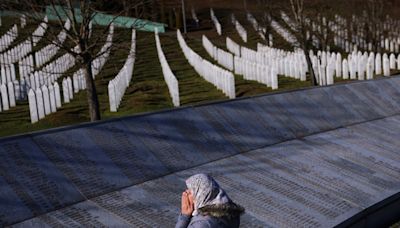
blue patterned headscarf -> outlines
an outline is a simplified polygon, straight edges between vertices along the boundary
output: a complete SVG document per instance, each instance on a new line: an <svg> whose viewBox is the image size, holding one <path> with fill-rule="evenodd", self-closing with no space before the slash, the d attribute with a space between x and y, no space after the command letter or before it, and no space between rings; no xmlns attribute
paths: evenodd
<svg viewBox="0 0 400 228"><path fill-rule="evenodd" d="M194 216L198 215L198 209L207 206L212 205L225 204L231 202L231 201L223 189L219 187L218 183L210 176L206 174L197 174L188 178L186 181L187 188L192 192L195 203L194 204L194 210L192 214Z"/></svg>

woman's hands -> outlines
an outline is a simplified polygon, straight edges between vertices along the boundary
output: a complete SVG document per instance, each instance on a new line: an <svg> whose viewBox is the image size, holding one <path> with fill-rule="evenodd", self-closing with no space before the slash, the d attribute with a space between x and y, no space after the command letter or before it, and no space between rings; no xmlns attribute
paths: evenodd
<svg viewBox="0 0 400 228"><path fill-rule="evenodd" d="M192 193L188 190L187 190L182 193L181 208L181 213L185 215L191 216L192 212L193 214L194 208L193 196Z"/></svg>

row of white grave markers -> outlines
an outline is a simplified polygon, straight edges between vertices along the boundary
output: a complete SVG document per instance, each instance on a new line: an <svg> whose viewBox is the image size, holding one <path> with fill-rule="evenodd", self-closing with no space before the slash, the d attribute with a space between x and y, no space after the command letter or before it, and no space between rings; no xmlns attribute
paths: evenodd
<svg viewBox="0 0 400 228"><path fill-rule="evenodd" d="M209 39L204 35L202 37L202 42L203 46L211 57L219 63L219 64L228 69L231 71L233 71L234 67L234 63L233 54L232 54L221 49L213 45Z"/></svg>
<svg viewBox="0 0 400 228"><path fill-rule="evenodd" d="M65 77L67 78L63 78L62 83L62 88L64 103L70 103L70 102L74 97L74 92L73 83L70 77Z"/></svg>
<svg viewBox="0 0 400 228"><path fill-rule="evenodd" d="M34 89L30 89L28 93L28 97L29 107L31 119L31 123L35 123L44 118L48 115L57 111L57 109L62 107L62 103L61 92L58 82L54 82L53 84L49 84L48 86L44 85L38 88ZM72 85L72 81L70 77L68 77L63 79L62 84L62 91L63 95L64 103L70 103L74 96L74 89Z"/></svg>
<svg viewBox="0 0 400 228"><path fill-rule="evenodd" d="M220 35L221 37L222 33L222 27L217 18L215 15L215 14L212 8L211 7L210 12L211 18L215 26L216 30L219 36Z"/></svg>
<svg viewBox="0 0 400 228"><path fill-rule="evenodd" d="M234 50L232 51L235 55L234 58L234 72L237 74L243 75L244 78L248 80L254 80L264 84L274 89L278 89L278 76L277 67L270 64L272 62L268 62L263 59L265 53L259 53L248 48L242 47L234 42L228 37L226 38L228 50ZM240 55L235 54L240 53Z"/></svg>
<svg viewBox="0 0 400 228"><path fill-rule="evenodd" d="M231 21L242 40L246 43L247 43L247 31L245 29L239 22L235 17L234 14L231 14Z"/></svg>
<svg viewBox="0 0 400 228"><path fill-rule="evenodd" d="M17 106L16 105L16 100L21 100L20 87L18 82L16 79L15 69L13 64L3 64L5 65L1 65L0 78L0 84L4 87L1 93L1 94L3 101L3 106L4 104L3 110L8 110L10 106L11 107ZM8 102L4 101L8 99Z"/></svg>
<svg viewBox="0 0 400 228"><path fill-rule="evenodd" d="M0 36L0 52L1 52L7 49L11 44L18 36L18 29L17 25L13 25L1 38Z"/></svg>
<svg viewBox="0 0 400 228"><path fill-rule="evenodd" d="M276 89L278 89L278 77L277 73L276 68L249 61L243 58L236 56L235 55L234 61L235 69L235 73L241 75L243 75L243 78L247 80L253 80L259 82L268 86L275 90Z"/></svg>
<svg viewBox="0 0 400 228"><path fill-rule="evenodd" d="M57 111L57 108L61 108L62 104L61 91L57 81L53 83L48 85L44 85L35 89L33 88L29 89L28 96L29 108L31 116L31 122L34 123L48 115ZM74 87L72 85L72 81L70 77L62 79L62 91L63 95L64 103L70 103L74 96L74 90L79 89L82 82L78 82L79 84Z"/></svg>
<svg viewBox="0 0 400 228"><path fill-rule="evenodd" d="M359 19L353 15L352 20L348 20L340 15L335 15L334 21L329 21L328 24L330 29L334 34L334 44L347 52L351 52L353 50L358 50L358 47L365 50L372 51L374 45L370 42L367 42L367 34L364 27L364 22ZM400 50L400 41L399 32L396 26L392 26L394 25L390 22L387 21L382 24L376 26L376 31L374 31L379 40L378 46L383 50L388 51L392 53L394 52L398 53ZM387 35L385 36L384 30L387 30ZM349 31L349 24L351 29ZM351 30L351 36L349 35Z"/></svg>
<svg viewBox="0 0 400 228"><path fill-rule="evenodd" d="M158 33L159 32L155 31L155 36L156 44L158 55L159 60L162 67L162 68L164 79L168 87L171 98L173 103L175 107L179 107L180 106L179 85L178 81L170 68L170 67L164 54L162 48Z"/></svg>
<svg viewBox="0 0 400 228"><path fill-rule="evenodd" d="M43 86L47 86L51 87L52 83L59 77L54 74L49 75L41 74L39 73L44 71L37 72L29 78L31 79L26 82L23 78L20 85L17 80L12 82L12 77L10 73L3 73L6 72L13 72L10 70L3 70L2 75L9 75L4 78L4 82L9 81L8 85L3 85L3 93L2 91L4 101L2 102L5 106L4 109L7 110L11 107L15 106L15 99L19 98L24 94L24 90L29 89L34 84L34 92L41 88L43 94L46 94L46 91L43 92ZM63 85L63 90L65 102L69 102L73 97L72 87L75 91L76 92L87 87L86 86L83 75L80 71L77 79L75 79L76 74L74 74L74 88L70 78L65 79ZM66 71L62 68L69 68L74 63L72 56L67 56L67 54L62 57L56 60L54 64L54 68L56 73ZM70 60L72 64L64 64L69 62L70 62ZM46 110L46 107L43 108ZM43 103L44 105L47 103ZM4 68L7 69L7 67Z"/></svg>
<svg viewBox="0 0 400 228"><path fill-rule="evenodd" d="M13 64L2 64L4 65L0 65L0 82L3 84L7 84L8 82L12 82L16 80L16 75L15 68Z"/></svg>
<svg viewBox="0 0 400 228"><path fill-rule="evenodd" d="M74 66L75 64L75 59L71 54L67 53L62 56L51 62L44 67L40 70L35 72L28 77L20 79L22 80L20 81L25 80L28 87L29 88L37 89L38 88L43 87L41 86L46 85L48 86L53 83L68 70Z"/></svg>
<svg viewBox="0 0 400 228"><path fill-rule="evenodd" d="M63 74L68 70L75 65L75 58L71 54L67 53L62 56L54 61L45 66L42 70L35 72L29 76L21 79L21 85L23 82L27 84L28 88L33 88L35 89L44 85L48 85L53 83ZM100 58L106 58L97 62L98 65L94 64L99 67L95 69L101 69L108 57L110 50L108 46L112 40L113 29L110 27L110 32L106 42L102 49L106 54L99 57ZM77 45L74 49L76 52L79 48ZM98 74L98 72L93 72L93 74ZM94 67L92 63L92 69ZM86 88L86 85L83 87Z"/></svg>
<svg viewBox="0 0 400 228"><path fill-rule="evenodd" d="M253 15L249 12L246 13L246 17L248 21L248 23L249 21L255 31L258 32L258 33L263 40L266 40L266 38L264 34L265 30L265 28L260 27L257 21Z"/></svg>
<svg viewBox="0 0 400 228"><path fill-rule="evenodd" d="M186 43L180 31L177 29L177 38L181 48L186 58L190 64L196 71L197 73L207 81L211 83L219 89L230 98L232 99L236 97L235 90L235 79L232 73L217 66L204 59L191 49Z"/></svg>
<svg viewBox="0 0 400 228"><path fill-rule="evenodd" d="M17 101L21 101L26 99L26 92L25 92L27 88L25 84L20 84L18 80L16 80L12 82L13 86L13 90L15 99ZM8 84L7 82L7 87L9 87L11 86L10 81ZM8 90L11 91L11 88ZM10 95L8 96L12 96L14 95Z"/></svg>
<svg viewBox="0 0 400 228"><path fill-rule="evenodd" d="M313 21L309 18L306 17L304 20L305 26L306 27L310 28L310 30L306 30L306 34L307 40L311 40L312 42L311 43L316 49L320 49L321 45L320 41L315 34L317 33L319 34L323 34L322 37L326 38L328 36L327 32L328 30L326 26L324 28L320 25L318 25ZM281 17L284 21L293 31L297 31L296 25L293 21L285 12L281 11ZM330 48L328 44L326 48L329 51Z"/></svg>
<svg viewBox="0 0 400 228"><path fill-rule="evenodd" d="M49 87L51 85L61 76L68 70L75 65L75 58L71 54L67 53L62 56L44 67L39 71L33 73L28 76L21 76L19 83L19 87L20 95L21 99L25 99L30 88L35 91L45 85ZM76 45L75 50L79 49Z"/></svg>
<svg viewBox="0 0 400 228"><path fill-rule="evenodd" d="M242 47L243 57L258 63L265 64L269 65L273 67L277 70L278 75L281 75L304 81L306 80L306 75L308 70L304 54L301 50L297 50L293 52L286 51L279 49L273 48L258 43L257 52L248 48Z"/></svg>
<svg viewBox="0 0 400 228"><path fill-rule="evenodd" d="M306 25L309 27L311 27L311 33L310 30L307 30L306 33L306 37L307 39L312 41L312 45L318 50L319 50L323 47L321 47L321 42L317 37L315 34L319 34L323 33L322 37L323 37L326 39L328 35L328 30L329 29L325 28L319 31L316 29L321 29L321 26L316 26L316 23L312 21L308 18L306 18ZM330 51L330 45L326 45L326 51Z"/></svg>
<svg viewBox="0 0 400 228"><path fill-rule="evenodd" d="M318 64L318 58L313 59L314 72L316 72L318 82L322 85L329 85L334 83L333 76L340 77L343 71L349 74L350 79L355 79L358 77L359 80L372 79L374 74L374 69L376 69L377 74L381 74L374 62L380 62L381 68L383 67L383 72L385 76L390 76L390 69L394 69L399 68L398 62L400 61L393 53L389 57L385 53L382 60L375 60L375 57L369 58L366 56L361 60L357 60L361 57L355 58L350 55L348 60L343 63L340 54L335 54L334 57L339 60L335 62L322 57L322 63ZM289 52L283 52L283 55L275 55L267 57L267 56L264 50L264 55L259 56L260 53L244 47L240 47L240 55L241 57L254 63L270 63L277 68L279 74L295 78L304 81L306 80L307 66L304 55L300 49L293 53ZM229 48L238 53L238 45L234 44L237 48ZM243 72L235 70L235 73L240 74ZM227 43L227 48L233 45ZM266 47L269 51L274 49ZM380 58L380 54L378 54L376 58ZM357 56L361 55L360 51ZM235 68L237 67L235 60ZM347 65L349 61L351 65ZM322 55L318 57L321 59Z"/></svg>
<svg viewBox="0 0 400 228"><path fill-rule="evenodd" d="M339 77L343 77L343 79L357 79L361 80L368 79L372 79L374 74L374 69L379 74L379 67L382 71L382 61L379 53L375 61L374 53L366 54L364 56L356 55L349 55L349 60L346 59L342 60L341 54L331 53L319 52L315 57L311 51L310 55L313 63L314 73L316 74L317 80L320 85L330 85L334 83L334 76ZM287 56L285 61L278 64L279 74L289 76L294 74L296 79L298 74L300 72L300 79L305 80L306 67L307 67L304 61L304 54L299 50L296 55ZM386 55L383 62L386 63L385 72L388 77L390 74L390 62L392 68L396 67L396 64L399 60L392 55L391 62ZM265 48L270 49L268 46L262 47L259 44L259 49ZM274 59L279 61L280 57L275 57ZM376 65L373 64L376 61Z"/></svg>
<svg viewBox="0 0 400 228"><path fill-rule="evenodd" d="M231 39L228 37L226 37L226 44L227 50L234 54L236 56L241 56L240 49L240 45L239 45Z"/></svg>
<svg viewBox="0 0 400 228"><path fill-rule="evenodd" d="M373 79L375 75L379 75L390 76L392 70L400 70L400 53L397 58L393 53L389 56L385 53L383 56L379 53L376 54L372 52L368 53L354 52L348 55L347 59L342 59L342 58L340 53L318 52L316 56L310 51L310 56L312 60L314 71L319 85L332 85L334 82L334 77L340 77L344 79L361 80L369 80Z"/></svg>
<svg viewBox="0 0 400 228"><path fill-rule="evenodd" d="M53 57L57 54L58 50L58 47L54 46L56 45L48 45L44 47L44 48L34 53L35 57L35 64L37 68L41 67Z"/></svg>
<svg viewBox="0 0 400 228"><path fill-rule="evenodd" d="M342 66L342 58L339 52L336 56L336 53L324 52L319 51L316 56L311 52L310 53L310 57L312 61L313 69L318 84L322 86L326 85L330 85L334 84L334 77L341 77L339 76L343 73Z"/></svg>
<svg viewBox="0 0 400 228"><path fill-rule="evenodd" d="M209 40L204 34L203 36L203 45L211 57L215 60L221 65L237 74L243 75L246 80L254 80L264 84L274 89L278 89L278 78L277 73L275 68L267 64L262 64L255 61L255 57L251 59L249 56L254 53L250 54L251 50L243 47L239 48L241 49L242 57L238 56L235 56L232 54L216 47ZM241 58L245 56L249 59ZM253 51L251 52L257 53Z"/></svg>
<svg viewBox="0 0 400 228"><path fill-rule="evenodd" d="M32 33L32 45L35 47L38 43L43 37L48 27L48 19L46 15L44 19L40 24L38 28Z"/></svg>
<svg viewBox="0 0 400 228"><path fill-rule="evenodd" d="M278 22L272 19L271 22L271 27L286 40L286 41L294 46L298 46L298 41L296 37L290 32L285 28L281 26Z"/></svg>
<svg viewBox="0 0 400 228"><path fill-rule="evenodd" d="M40 88L35 89L37 90L30 89L28 93L29 111L30 111L31 123L35 123L44 118L48 115L57 111L57 108L61 108L62 104L61 103L61 99L60 88L57 82L53 83L55 84L50 84L48 88L45 84Z"/></svg>
<svg viewBox="0 0 400 228"><path fill-rule="evenodd" d="M32 51L32 44L29 38L26 40L20 43L12 48L1 54L0 55L0 64L8 64L15 63L22 59L23 58L29 53Z"/></svg>
<svg viewBox="0 0 400 228"><path fill-rule="evenodd" d="M374 32L380 41L378 45L384 50L392 52L396 51L399 51L399 37L398 26L394 26L388 23L389 22L388 17L385 22L381 23L378 22L377 26ZM353 15L351 23L352 25L352 31L351 42L356 45L362 49L366 50L372 48L373 45L371 43L367 43L367 34L365 30L364 26L360 26L359 24L361 20ZM387 33L387 35L384 34Z"/></svg>
<svg viewBox="0 0 400 228"><path fill-rule="evenodd" d="M12 82L10 82L6 84L4 83L0 85L0 93L1 97L0 102L0 111L6 111L10 109L11 107L15 107L17 98L16 96L16 92L14 88L14 83Z"/></svg>
<svg viewBox="0 0 400 228"><path fill-rule="evenodd" d="M288 26L294 31L296 31L296 26L294 22L292 20L285 12L281 11L281 17Z"/></svg>
<svg viewBox="0 0 400 228"><path fill-rule="evenodd" d="M247 15L247 19L253 27L253 28L259 35L264 41L266 41L266 28L259 25L259 24L254 16L249 12L247 12L246 17ZM271 48L273 45L273 37L271 33L268 34L268 44Z"/></svg>
<svg viewBox="0 0 400 228"><path fill-rule="evenodd" d="M86 89L86 80L83 69L82 68L80 69L74 73L72 78L73 86L74 93L77 93L81 91Z"/></svg>
<svg viewBox="0 0 400 228"><path fill-rule="evenodd" d="M329 29L333 32L334 36L334 45L339 47L346 51L348 54L354 48L350 45L352 45L347 38L348 36L347 20L344 18L336 14L335 17L334 21L330 22ZM326 19L323 20L326 21Z"/></svg>
<svg viewBox="0 0 400 228"><path fill-rule="evenodd" d="M130 52L126 60L124 65L115 78L110 81L108 85L108 91L110 107L110 112L117 112L118 108L126 90L127 89L132 78L135 60L136 44L136 30L132 29L132 33L131 42Z"/></svg>
<svg viewBox="0 0 400 228"><path fill-rule="evenodd" d="M36 47L37 44L42 38L47 29L47 24L48 22L47 15L44 19L44 21L40 23L36 30L31 34L33 35L29 37L24 41L22 42L10 49L5 52L0 54L0 64L4 64L5 63L9 64L11 63L15 63L19 61L30 53L31 53L33 48L32 45Z"/></svg>
<svg viewBox="0 0 400 228"><path fill-rule="evenodd" d="M275 68L277 74L295 78L295 79L306 80L306 75L307 71L305 59L299 52L288 52L281 50L268 47L263 45L259 44L258 51L243 47L237 44L228 37L227 36L226 43L227 49L231 52L237 57L240 57L248 61L239 61L240 65L248 62L252 63L256 63L268 68L268 69ZM271 77L274 77L273 73Z"/></svg>
<svg viewBox="0 0 400 228"><path fill-rule="evenodd" d="M94 79L100 72L103 67L107 61L109 57L113 40L114 29L114 25L112 22L109 28L109 32L107 36L105 44L104 44L99 52L99 55L101 52L101 55L96 58L92 63L92 74Z"/></svg>
<svg viewBox="0 0 400 228"><path fill-rule="evenodd" d="M279 63L286 60L283 58L275 57L275 56L266 51L262 52L258 52L246 47L241 47L241 51L242 55L240 59L235 58L235 73L238 71L238 74L242 74L238 70L236 70L238 62L242 64L241 68L244 69L243 76L248 79L255 80L264 84L265 84L273 89L278 89L278 75ZM260 76L259 70L263 69L266 73ZM292 78L293 77L299 79L298 75L293 74ZM297 66L297 64L293 64L293 67ZM243 64L247 64L244 67Z"/></svg>
<svg viewBox="0 0 400 228"><path fill-rule="evenodd" d="M20 78L24 78L28 77L31 73L33 73L35 69L34 64L33 55L28 55L28 56L22 59L18 62L18 69Z"/></svg>
<svg viewBox="0 0 400 228"><path fill-rule="evenodd" d="M66 30L62 29L60 33L57 35L57 39L53 41L54 42L44 47L35 53L35 58L36 66L37 68L42 66L56 55L60 48L60 45L62 45L66 39L67 36L66 31L70 30L71 24L69 18L65 23L64 27L65 29Z"/></svg>

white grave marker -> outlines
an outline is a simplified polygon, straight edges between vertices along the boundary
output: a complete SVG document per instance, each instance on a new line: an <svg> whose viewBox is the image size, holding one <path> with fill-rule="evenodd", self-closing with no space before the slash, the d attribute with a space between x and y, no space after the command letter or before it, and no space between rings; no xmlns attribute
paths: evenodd
<svg viewBox="0 0 400 228"><path fill-rule="evenodd" d="M369 80L373 79L373 72L374 68L372 62L374 61L371 59L370 58L367 64L367 80Z"/></svg>
<svg viewBox="0 0 400 228"><path fill-rule="evenodd" d="M62 104L61 100L61 96L59 84L56 81L54 84L54 90L55 98L56 106L57 108L61 108Z"/></svg>
<svg viewBox="0 0 400 228"><path fill-rule="evenodd" d="M37 103L38 117L39 119L43 119L45 116L44 103L41 89L39 88L37 88L36 91L36 99Z"/></svg>
<svg viewBox="0 0 400 228"><path fill-rule="evenodd" d="M381 54L379 53L377 53L375 59L375 71L377 75L381 75L382 73L382 61Z"/></svg>
<svg viewBox="0 0 400 228"><path fill-rule="evenodd" d="M7 86L5 84L1 84L0 89L2 101L3 106L3 110L5 111L9 110L9 104L8 97Z"/></svg>
<svg viewBox="0 0 400 228"><path fill-rule="evenodd" d="M383 58L383 62L384 76L390 76L390 63L388 58Z"/></svg>
<svg viewBox="0 0 400 228"><path fill-rule="evenodd" d="M28 93L29 110L30 110L31 123L35 123L38 122L38 116L37 109L37 105L34 91L31 88Z"/></svg>
<svg viewBox="0 0 400 228"><path fill-rule="evenodd" d="M51 112L53 113L57 111L56 102L55 95L55 91L53 85L50 84L48 90L49 90L49 94L50 102Z"/></svg>
<svg viewBox="0 0 400 228"><path fill-rule="evenodd" d="M397 70L400 70L400 55L399 53L397 60Z"/></svg>
<svg viewBox="0 0 400 228"><path fill-rule="evenodd" d="M68 92L70 100L74 99L73 98L73 90L72 81L70 77L67 78Z"/></svg>
<svg viewBox="0 0 400 228"><path fill-rule="evenodd" d="M14 87L14 83L10 81L9 83L8 81L7 88L8 86L8 91L9 103L10 107L15 107L16 105L16 101Z"/></svg>
<svg viewBox="0 0 400 228"><path fill-rule="evenodd" d="M44 85L42 87L42 93L44 105L45 115L49 115L51 113L51 109L50 100L49 92L48 88Z"/></svg>
<svg viewBox="0 0 400 228"><path fill-rule="evenodd" d="M390 69L396 69L396 60L397 62L395 55L392 53L390 56Z"/></svg>
<svg viewBox="0 0 400 228"><path fill-rule="evenodd" d="M63 79L62 84L63 95L64 99L64 103L68 103L70 102L70 98L69 93L68 83L66 79Z"/></svg>
<svg viewBox="0 0 400 228"><path fill-rule="evenodd" d="M344 59L342 65L343 69L342 74L342 78L345 79L349 79L349 72L348 63L347 59Z"/></svg>

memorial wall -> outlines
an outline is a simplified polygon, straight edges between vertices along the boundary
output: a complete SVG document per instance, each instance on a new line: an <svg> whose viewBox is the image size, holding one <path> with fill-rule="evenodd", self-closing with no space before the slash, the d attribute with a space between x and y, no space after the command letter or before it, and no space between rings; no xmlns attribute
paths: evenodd
<svg viewBox="0 0 400 228"><path fill-rule="evenodd" d="M372 205L400 191L400 154L398 150L400 133L400 77L394 77L380 80L367 81L260 96L135 116L0 139L0 226L15 225L14 227L72 225L89 226L173 226L179 213L180 193L185 188L184 181L189 175L200 172L211 173L221 184L232 198L247 209L241 223L246 226L334 226Z"/></svg>

